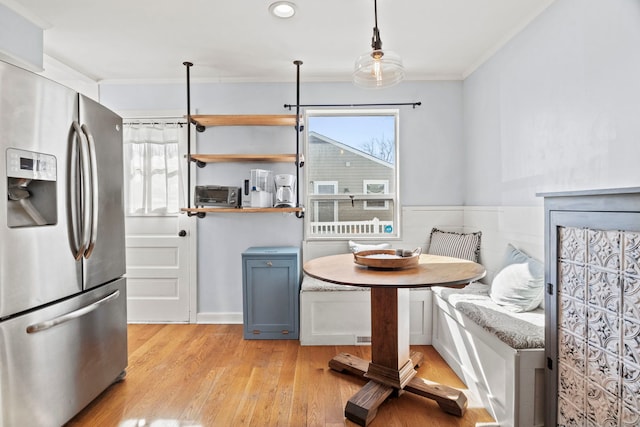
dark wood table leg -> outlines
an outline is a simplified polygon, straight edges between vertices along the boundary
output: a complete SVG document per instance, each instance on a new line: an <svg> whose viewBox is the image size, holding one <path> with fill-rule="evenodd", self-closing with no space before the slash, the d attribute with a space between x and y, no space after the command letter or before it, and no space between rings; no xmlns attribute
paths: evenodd
<svg viewBox="0 0 640 427"><path fill-rule="evenodd" d="M348 400L345 410L345 417L362 426L366 426L376 415L378 407L395 391L404 390L436 401L443 411L461 417L467 408L467 399L463 392L454 388L431 382L416 376L415 368L423 364L424 356L418 352L409 352L409 298L408 289L384 288L379 287L371 289L372 335L372 361L368 362L358 357L345 353L338 354L329 363L330 368L340 372L345 371L370 380L361 390Z"/></svg>
<svg viewBox="0 0 640 427"><path fill-rule="evenodd" d="M340 353L332 358L329 362L329 367L334 370L340 372L346 371L354 375L365 378L365 375L369 366L369 361L363 359L348 353ZM416 368L420 367L424 362L424 356L422 352L412 351L410 356L413 366Z"/></svg>
<svg viewBox="0 0 640 427"><path fill-rule="evenodd" d="M466 410L467 404L467 396L460 390L415 376L404 388L404 390L436 401L443 411L458 416L462 416ZM369 366L369 361L347 353L340 353L330 360L329 367L338 372L346 372L365 379L365 375ZM411 351L411 357L412 363L416 368L422 365L424 361L424 356L421 352Z"/></svg>
<svg viewBox="0 0 640 427"><path fill-rule="evenodd" d="M461 417L465 413L468 403L466 395L461 391L451 387L432 382L416 376L405 386L404 390L428 398L437 402L439 406L444 412Z"/></svg>
<svg viewBox="0 0 640 427"><path fill-rule="evenodd" d="M369 381L365 386L349 399L345 408L345 417L361 426L367 426L371 420L375 418L378 408L391 394L395 388L373 381Z"/></svg>

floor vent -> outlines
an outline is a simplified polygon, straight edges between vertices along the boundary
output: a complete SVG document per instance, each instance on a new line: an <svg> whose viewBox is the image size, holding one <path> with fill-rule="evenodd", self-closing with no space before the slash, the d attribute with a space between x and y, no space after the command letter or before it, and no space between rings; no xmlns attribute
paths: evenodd
<svg viewBox="0 0 640 427"><path fill-rule="evenodd" d="M356 336L356 345L367 345L371 344L371 336Z"/></svg>

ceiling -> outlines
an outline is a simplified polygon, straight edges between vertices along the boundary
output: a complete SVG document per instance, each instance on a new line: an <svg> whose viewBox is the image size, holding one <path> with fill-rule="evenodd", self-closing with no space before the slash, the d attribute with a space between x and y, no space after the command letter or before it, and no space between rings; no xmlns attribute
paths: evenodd
<svg viewBox="0 0 640 427"><path fill-rule="evenodd" d="M192 61L191 79L217 81L295 81L294 59L302 59L301 74L302 81L349 81L356 56L369 51L374 23L373 0L289 0L297 5L297 14L291 19L281 19L270 15L268 8L273 0L87 0L0 0L6 5L44 28L44 53L97 81L155 81L184 79L184 61ZM554 0L378 0L378 25L384 49L392 50L401 55L409 80L463 79L545 9Z"/></svg>

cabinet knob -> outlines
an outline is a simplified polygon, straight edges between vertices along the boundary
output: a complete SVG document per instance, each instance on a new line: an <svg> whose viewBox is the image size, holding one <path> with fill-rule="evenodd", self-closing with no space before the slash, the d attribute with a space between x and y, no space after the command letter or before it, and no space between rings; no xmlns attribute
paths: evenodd
<svg viewBox="0 0 640 427"><path fill-rule="evenodd" d="M266 264L266 265L270 267L274 265L273 264L271 261L267 261Z"/></svg>
<svg viewBox="0 0 640 427"><path fill-rule="evenodd" d="M179 237L185 237L187 234L186 230L180 230L178 234Z"/></svg>

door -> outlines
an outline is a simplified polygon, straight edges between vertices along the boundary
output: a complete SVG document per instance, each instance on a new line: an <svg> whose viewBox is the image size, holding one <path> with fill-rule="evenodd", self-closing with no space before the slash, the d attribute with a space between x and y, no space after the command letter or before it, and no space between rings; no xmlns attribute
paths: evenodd
<svg viewBox="0 0 640 427"><path fill-rule="evenodd" d="M126 119L124 126L125 220L128 297L128 321L135 323L195 323L196 307L196 217L189 217L179 210L186 205L187 168L184 158L187 152L186 139L189 128L183 120L176 118L147 117L142 119Z"/></svg>
<svg viewBox="0 0 640 427"><path fill-rule="evenodd" d="M68 149L72 121L77 120L78 96L74 91L19 68L0 62L0 164L0 311L0 318L80 292L82 288L81 263L75 260L70 242L70 230L67 219Z"/></svg>
<svg viewBox="0 0 640 427"><path fill-rule="evenodd" d="M121 251L125 244L124 231L123 200L122 186L123 182L122 118L116 114L93 100L80 95L80 121L83 132L86 136L90 151L96 154L91 156L91 180L84 179L83 186L92 185L91 218L87 218L91 223L91 241L85 253L84 286L86 290L122 276L125 272L125 254Z"/></svg>

